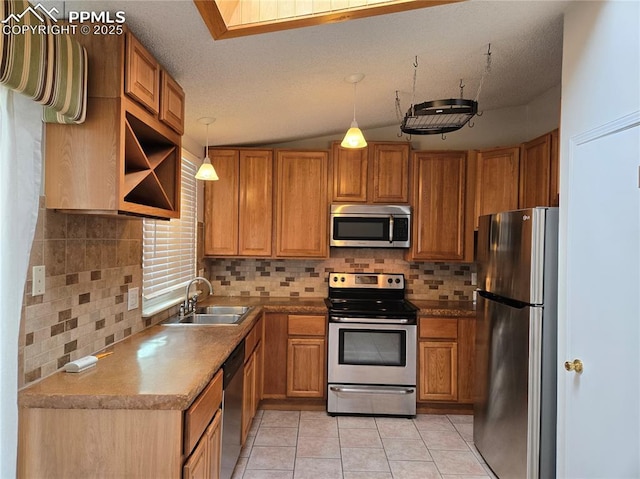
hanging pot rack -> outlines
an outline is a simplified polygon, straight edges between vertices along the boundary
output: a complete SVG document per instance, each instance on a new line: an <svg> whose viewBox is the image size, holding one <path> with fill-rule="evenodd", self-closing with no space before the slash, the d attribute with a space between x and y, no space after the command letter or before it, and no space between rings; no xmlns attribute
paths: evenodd
<svg viewBox="0 0 640 479"><path fill-rule="evenodd" d="M491 45L489 44L487 54L487 62L475 100L463 99L464 84L460 79L460 98L453 98L428 101L417 104L413 102L402 120L400 128L403 134L418 135L444 134L461 129L465 125L469 123L472 118L478 114L478 100L484 79L490 70L491 52ZM415 92L418 62L416 57L414 64L413 94L415 98ZM401 112L398 93L396 90L396 109Z"/></svg>

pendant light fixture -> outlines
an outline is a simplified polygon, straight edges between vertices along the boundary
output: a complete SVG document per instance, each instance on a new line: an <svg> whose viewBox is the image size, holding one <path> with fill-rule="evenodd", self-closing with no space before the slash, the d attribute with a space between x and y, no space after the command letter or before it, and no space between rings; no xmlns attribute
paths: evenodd
<svg viewBox="0 0 640 479"><path fill-rule="evenodd" d="M358 126L356 119L356 91L357 83L361 81L365 75L360 73L351 75L345 78L346 81L354 85L354 94L353 111L354 113L353 120L350 127L341 143L342 148L358 149L366 147L367 143L361 131Z"/></svg>
<svg viewBox="0 0 640 479"><path fill-rule="evenodd" d="M203 161L198 171L194 177L199 180L211 181L215 181L219 179L214 167L213 166L209 157L208 148L208 138L209 125L215 121L215 118L208 117L204 117L197 120L199 123L206 125L206 141L205 156Z"/></svg>

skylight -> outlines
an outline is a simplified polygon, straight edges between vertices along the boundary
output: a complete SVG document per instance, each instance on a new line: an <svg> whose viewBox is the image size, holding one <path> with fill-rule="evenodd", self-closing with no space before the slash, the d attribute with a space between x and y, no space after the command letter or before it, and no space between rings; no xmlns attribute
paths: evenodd
<svg viewBox="0 0 640 479"><path fill-rule="evenodd" d="M299 0L193 0L212 35L215 40L235 37L336 22L421 8L456 2L460 0Z"/></svg>

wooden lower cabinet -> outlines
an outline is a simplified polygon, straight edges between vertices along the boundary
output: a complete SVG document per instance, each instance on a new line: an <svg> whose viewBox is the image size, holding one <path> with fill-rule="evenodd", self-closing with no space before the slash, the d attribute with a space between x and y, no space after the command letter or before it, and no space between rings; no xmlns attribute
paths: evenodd
<svg viewBox="0 0 640 479"><path fill-rule="evenodd" d="M264 313L264 342L263 347L265 362L263 374L263 398L268 399L282 399L286 398L287 386L287 373L286 369L287 359L288 317L286 313L271 313Z"/></svg>
<svg viewBox="0 0 640 479"><path fill-rule="evenodd" d="M473 404L474 400L475 353L475 326L476 322L475 318L458 318L458 403Z"/></svg>
<svg viewBox="0 0 640 479"><path fill-rule="evenodd" d="M264 347L263 398L268 399L281 400L289 398L298 398L321 399L325 397L326 381L326 315L289 314L283 313L265 313Z"/></svg>
<svg viewBox="0 0 640 479"><path fill-rule="evenodd" d="M218 479L220 476L221 454L221 430L222 410L219 409L196 448L186 461L183 468L183 479Z"/></svg>
<svg viewBox="0 0 640 479"><path fill-rule="evenodd" d="M262 397L263 357L263 342L264 328L263 330L264 319L260 318L245 338L245 359L243 377L243 398L241 418L242 423L241 432L242 444L246 443L245 442L260 401Z"/></svg>
<svg viewBox="0 0 640 479"><path fill-rule="evenodd" d="M207 431L206 436L208 444L210 466L209 469L210 473L209 477L212 479L219 479L220 477L222 455L222 410L219 410L219 412Z"/></svg>
<svg viewBox="0 0 640 479"><path fill-rule="evenodd" d="M183 462L183 410L129 410L20 408L19 415L18 478L44 478L119 477L148 477L181 478Z"/></svg>
<svg viewBox="0 0 640 479"><path fill-rule="evenodd" d="M253 353L244 365L243 386L242 419L242 444L244 444L249 431L254 414L254 410L256 377L256 365L255 356Z"/></svg>
<svg viewBox="0 0 640 479"><path fill-rule="evenodd" d="M324 396L326 386L323 373L325 368L325 342L324 338L288 338L287 363L287 397L296 397L321 398Z"/></svg>
<svg viewBox="0 0 640 479"><path fill-rule="evenodd" d="M324 398L326 389L326 327L327 319L325 315L296 315L290 314L288 318L287 361L287 381L286 396L290 398Z"/></svg>
<svg viewBox="0 0 640 479"><path fill-rule="evenodd" d="M473 383L475 352L475 317L447 318L419 317L418 363L418 402L444 402L465 405L473 404Z"/></svg>
<svg viewBox="0 0 640 479"><path fill-rule="evenodd" d="M420 379L418 399L422 401L456 401L458 396L457 391L457 343L454 341L419 341L419 361Z"/></svg>
<svg viewBox="0 0 640 479"><path fill-rule="evenodd" d="M207 473L209 469L208 446L208 441L202 441L194 451L185 464L183 468L183 479L203 479L207 477Z"/></svg>
<svg viewBox="0 0 640 479"><path fill-rule="evenodd" d="M215 478L219 478L220 462L222 375L221 369L187 410L77 409L19 408L18 478L48 477L64 479L86 477Z"/></svg>

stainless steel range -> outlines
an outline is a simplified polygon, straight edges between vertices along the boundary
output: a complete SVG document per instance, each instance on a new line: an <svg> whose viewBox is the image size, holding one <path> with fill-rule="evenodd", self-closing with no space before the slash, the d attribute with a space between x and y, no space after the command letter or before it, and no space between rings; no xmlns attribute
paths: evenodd
<svg viewBox="0 0 640 479"><path fill-rule="evenodd" d="M329 311L328 362L328 395L327 410L329 414L354 414L416 416L416 379L417 307L405 299L404 274L354 273L330 273L329 278L329 295L325 301Z"/></svg>

